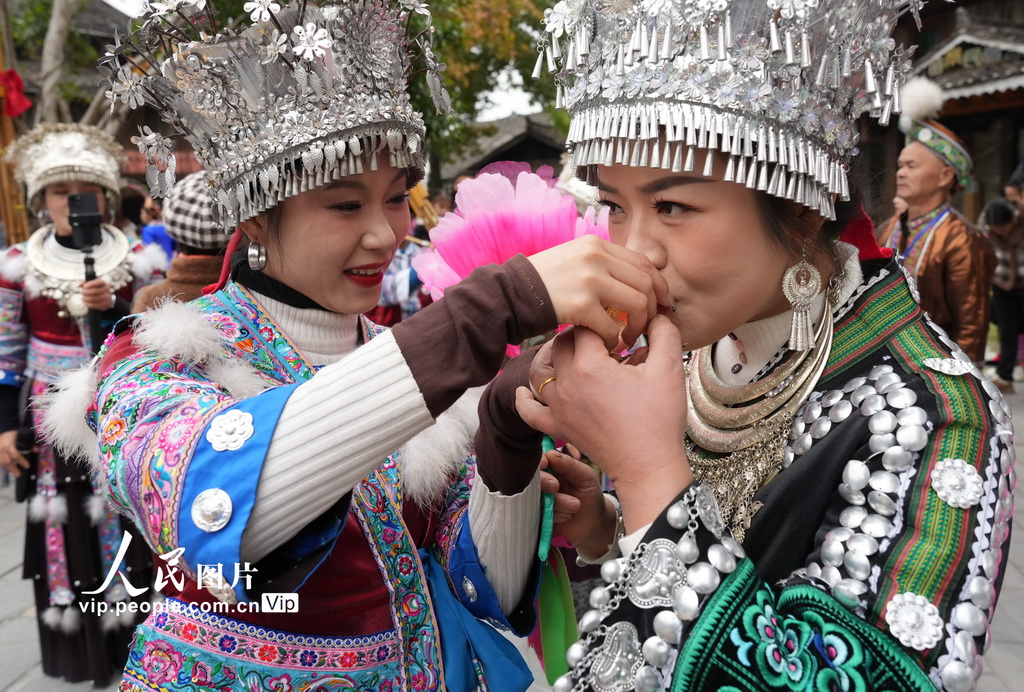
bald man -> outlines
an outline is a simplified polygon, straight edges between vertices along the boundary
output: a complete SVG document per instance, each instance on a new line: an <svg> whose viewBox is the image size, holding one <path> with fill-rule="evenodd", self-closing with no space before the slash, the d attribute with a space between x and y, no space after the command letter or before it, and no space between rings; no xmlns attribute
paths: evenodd
<svg viewBox="0 0 1024 692"><path fill-rule="evenodd" d="M935 121L914 121L906 130L907 142L898 159L896 179L896 195L906 203L906 211L893 217L879 228L879 243L895 249L904 257L904 265L918 285L922 307L932 320L948 334L973 361L981 361L984 357L989 311L988 290L995 261L991 248L980 232L954 209L950 202L952 193L969 178L973 165L964 145L954 134Z"/></svg>

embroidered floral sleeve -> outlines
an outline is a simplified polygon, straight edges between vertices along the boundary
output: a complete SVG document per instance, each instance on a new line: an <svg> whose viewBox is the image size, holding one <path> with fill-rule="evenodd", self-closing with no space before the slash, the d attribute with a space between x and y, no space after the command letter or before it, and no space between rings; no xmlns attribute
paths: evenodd
<svg viewBox="0 0 1024 692"><path fill-rule="evenodd" d="M89 418L99 437L99 452L108 483L108 497L139 526L152 550L162 555L184 547L178 562L188 576L195 580L198 565L240 562L241 537L253 505L261 467L281 410L296 385L275 387L255 397L235 399L210 380L200 366L192 366L177 360L161 359L138 352L119 361L101 380ZM247 600L241 583L218 594L224 600ZM226 465L223 452L231 453L231 463Z"/></svg>
<svg viewBox="0 0 1024 692"><path fill-rule="evenodd" d="M0 258L0 385L20 387L26 362L28 343L28 328L24 311L24 298L20 281L14 280L18 265L24 264L24 256L19 247L8 249Z"/></svg>
<svg viewBox="0 0 1024 692"><path fill-rule="evenodd" d="M889 339L886 359L897 365L880 365L841 388L815 393L796 416L789 465L796 464L813 443L810 423L862 416L868 432L846 460L838 486L820 489L832 496L804 567L773 587L757 575L755 564L723 525L714 496L704 485L694 485L657 520L631 557L607 562L601 572L607 584L590 595L593 608L580 621L583 639L567 652L572 671L554 687L566 691L576 684L599 690L710 689L912 689L971 690L978 682L1013 508L1014 457L1008 407L1000 395L948 338L919 322Z"/></svg>

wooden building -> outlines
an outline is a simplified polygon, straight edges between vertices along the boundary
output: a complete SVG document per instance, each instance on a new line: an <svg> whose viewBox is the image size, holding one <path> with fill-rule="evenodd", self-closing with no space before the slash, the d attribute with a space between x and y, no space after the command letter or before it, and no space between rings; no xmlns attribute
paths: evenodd
<svg viewBox="0 0 1024 692"><path fill-rule="evenodd" d="M478 124L481 134L475 145L462 157L442 165L441 178L443 188L450 191L456 178L461 175L474 175L482 168L491 163L502 161L522 161L530 163L534 169L543 165L553 166L556 177L561 169L561 157L564 150L565 136L555 128L551 116L545 112L527 115L515 115L492 122Z"/></svg>
<svg viewBox="0 0 1024 692"><path fill-rule="evenodd" d="M914 74L928 77L943 89L946 100L938 119L964 140L975 162L974 180L954 200L968 218L976 218L985 202L1002 194L1003 185L1024 155L1024 3L1019 0L962 0L957 7L941 2L928 2L922 11L923 29L919 34L911 16L905 15L897 29L896 38L907 45L919 44L914 63ZM877 220L891 215L895 183L896 161L905 141L894 121L887 129L865 122L862 131L861 156L855 159L854 175L861 183L870 215Z"/></svg>

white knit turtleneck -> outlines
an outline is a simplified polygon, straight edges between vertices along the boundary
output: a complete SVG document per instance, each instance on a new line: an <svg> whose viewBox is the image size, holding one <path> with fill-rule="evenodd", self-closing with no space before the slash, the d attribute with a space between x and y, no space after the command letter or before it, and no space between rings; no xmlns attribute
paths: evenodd
<svg viewBox="0 0 1024 692"><path fill-rule="evenodd" d="M359 339L360 324L358 315L340 314L317 308L298 308L257 293L255 297L274 322L312 366L318 367L333 364L356 349Z"/></svg>

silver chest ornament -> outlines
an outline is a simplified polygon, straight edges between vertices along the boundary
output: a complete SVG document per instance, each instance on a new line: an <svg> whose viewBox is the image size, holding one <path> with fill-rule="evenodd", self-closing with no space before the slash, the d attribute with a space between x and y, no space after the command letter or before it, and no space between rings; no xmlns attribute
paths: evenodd
<svg viewBox="0 0 1024 692"><path fill-rule="evenodd" d="M56 302L60 318L84 318L89 312L82 297L80 287L85 277L83 253L78 250L64 247L56 241L52 225L35 232L26 243L26 287L31 294L31 286L38 286L38 295ZM102 279L113 293L117 291L133 281L132 268L134 257L127 239L121 232L104 229L101 244L94 249L93 254L97 278Z"/></svg>
<svg viewBox="0 0 1024 692"><path fill-rule="evenodd" d="M671 606L673 601L673 593L677 585L684 580L685 568L677 557L677 545L668 539L656 539L650 543L641 560L636 564L631 572L627 591L629 600L640 607Z"/></svg>
<svg viewBox="0 0 1024 692"><path fill-rule="evenodd" d="M642 653L638 646L638 634L636 628L629 622L618 622L608 628L604 644L594 660L591 679L594 689L598 692L622 692L633 689L635 676L642 664Z"/></svg>

